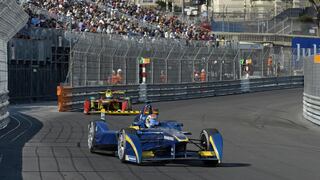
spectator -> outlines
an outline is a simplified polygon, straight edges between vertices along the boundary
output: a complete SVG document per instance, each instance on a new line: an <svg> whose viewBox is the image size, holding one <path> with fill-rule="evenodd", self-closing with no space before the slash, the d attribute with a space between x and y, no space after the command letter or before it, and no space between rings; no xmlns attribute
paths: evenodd
<svg viewBox="0 0 320 180"><path fill-rule="evenodd" d="M267 75L269 76L273 75L273 67L272 56L269 56L268 60L267 61Z"/></svg>
<svg viewBox="0 0 320 180"><path fill-rule="evenodd" d="M194 82L199 82L200 79L198 71L195 71L194 74Z"/></svg>
<svg viewBox="0 0 320 180"><path fill-rule="evenodd" d="M112 85L117 84L118 81L117 76L115 71L113 69L111 77L111 84L114 84Z"/></svg>
<svg viewBox="0 0 320 180"><path fill-rule="evenodd" d="M205 69L202 69L200 75L200 80L201 82L205 82L206 80L206 73Z"/></svg>
<svg viewBox="0 0 320 180"><path fill-rule="evenodd" d="M24 6L25 10L31 17L30 23L38 27L56 28L61 29L61 28L68 29L70 28L75 31L93 32L97 33L118 34L129 36L136 35L140 35L144 37L161 37L173 39L202 40L212 40L212 38L206 29L200 27L193 24L188 24L180 20L175 16L169 16L155 8L149 7L140 7L139 5L131 4L129 2L121 0L98 0L93 2L73 0L58 1L56 0L29 0ZM32 12L38 12L39 9L47 11L46 16L38 17L38 15Z"/></svg>
<svg viewBox="0 0 320 180"><path fill-rule="evenodd" d="M122 74L122 70L120 69L117 70L116 80L116 84L122 84L123 82Z"/></svg>
<svg viewBox="0 0 320 180"><path fill-rule="evenodd" d="M277 64L277 77L279 77L281 73L281 65L279 61Z"/></svg>
<svg viewBox="0 0 320 180"><path fill-rule="evenodd" d="M164 70L161 70L160 75L160 82L162 83L166 83L167 79L166 75L165 74Z"/></svg>

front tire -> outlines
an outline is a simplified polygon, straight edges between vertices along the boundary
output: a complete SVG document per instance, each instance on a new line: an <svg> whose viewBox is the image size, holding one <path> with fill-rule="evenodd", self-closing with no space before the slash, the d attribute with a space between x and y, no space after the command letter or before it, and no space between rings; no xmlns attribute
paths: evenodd
<svg viewBox="0 0 320 180"><path fill-rule="evenodd" d="M213 134L218 132L218 130L216 129L205 129L201 131L200 135L200 139L201 147L206 151L210 151L210 138L209 140L210 135L208 134ZM218 166L219 162L218 160L205 160L202 162L206 165L214 167Z"/></svg>
<svg viewBox="0 0 320 180"><path fill-rule="evenodd" d="M136 134L136 130L135 129L127 128L128 129L123 129L119 132L118 141L118 146L117 150L118 156L121 162L126 162L125 158L126 156L126 134Z"/></svg>
<svg viewBox="0 0 320 180"><path fill-rule="evenodd" d="M90 122L90 124L88 126L88 147L90 152L93 153L94 153L96 148L95 147L95 136L96 126L95 122Z"/></svg>
<svg viewBox="0 0 320 180"><path fill-rule="evenodd" d="M126 133L124 129L122 129L119 134L118 141L118 146L117 150L118 156L121 162L125 162L126 148L126 138L125 140Z"/></svg>

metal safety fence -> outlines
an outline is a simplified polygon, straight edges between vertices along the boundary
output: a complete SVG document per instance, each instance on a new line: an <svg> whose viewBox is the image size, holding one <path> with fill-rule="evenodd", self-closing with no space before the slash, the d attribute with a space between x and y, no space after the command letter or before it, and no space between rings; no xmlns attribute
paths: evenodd
<svg viewBox="0 0 320 180"><path fill-rule="evenodd" d="M59 97L58 106L58 111L73 111L82 110L84 101L92 97L98 98L98 92L108 89L117 90L122 90L126 92L126 95L132 98L133 103L143 103L161 101L179 100L197 98L208 97L237 94L272 90L281 89L303 87L303 76L291 76L287 77L260 78L256 79L232 80L201 83L197 82L193 83L165 84L153 84L129 85L107 86L74 87L66 86L60 86L58 97Z"/></svg>
<svg viewBox="0 0 320 180"><path fill-rule="evenodd" d="M7 56L7 44L8 40L12 38L18 31L20 29L25 25L28 19L28 15L18 6L14 0L0 0L0 57L0 129L6 127L9 122L9 116L8 107L9 103L8 99L8 77Z"/></svg>
<svg viewBox="0 0 320 180"><path fill-rule="evenodd" d="M236 80L244 78L255 78L293 75L294 70L292 61L291 48L279 47L273 47L269 45L256 44L252 43L244 44L228 40L209 42L200 46L196 43L192 44L181 43L181 40L155 39L131 37L118 35L97 34L89 33L83 33L77 35L77 41L71 51L70 66L66 84L75 87L105 85L135 85L141 83L141 62L148 61L145 74L147 84L163 84L178 83L209 82L227 80Z"/></svg>
<svg viewBox="0 0 320 180"><path fill-rule="evenodd" d="M8 88L10 91L9 95L12 103L25 102L32 102L44 100L51 100L56 99L56 94L55 90L57 85L61 82L64 82L68 71L69 58L70 54L70 46L74 43L65 38L69 35L62 30L42 28L25 27L16 34L8 43Z"/></svg>

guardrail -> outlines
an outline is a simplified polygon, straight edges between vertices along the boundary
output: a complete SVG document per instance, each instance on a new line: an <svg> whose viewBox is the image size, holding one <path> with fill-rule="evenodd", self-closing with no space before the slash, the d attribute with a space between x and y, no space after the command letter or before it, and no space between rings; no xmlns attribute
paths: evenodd
<svg viewBox="0 0 320 180"><path fill-rule="evenodd" d="M318 125L320 125L320 97L313 96L306 93L304 93L303 100L303 114L304 118Z"/></svg>
<svg viewBox="0 0 320 180"><path fill-rule="evenodd" d="M91 98L89 97L94 97L99 98L99 92L105 91L108 89L125 91L127 96L131 97L133 103L138 103L139 101L139 85L129 85L123 86L125 85L121 86L103 86L81 87L76 87L74 88L66 86L58 86L57 90L58 102L58 110L61 112L78 110L83 108L83 104L85 100Z"/></svg>
<svg viewBox="0 0 320 180"><path fill-rule="evenodd" d="M264 91L280 89L303 87L304 81L303 76L291 76L289 77L261 78L257 79L252 79L228 81L224 81L201 83L168 84L146 85L148 84L123 86L110 86L88 87L78 87L76 88L59 86L57 91L58 99L58 109L60 112L65 111L73 111L82 109L84 100L90 98L90 96L98 97L98 92L108 89L117 90L125 90L127 96L131 97L134 103L139 103L163 101L177 100L197 98L217 96L236 94Z"/></svg>
<svg viewBox="0 0 320 180"><path fill-rule="evenodd" d="M9 121L9 116L8 107L9 103L8 98L9 100L8 96L8 92L7 91L4 91L0 92L0 130L4 128L8 125Z"/></svg>

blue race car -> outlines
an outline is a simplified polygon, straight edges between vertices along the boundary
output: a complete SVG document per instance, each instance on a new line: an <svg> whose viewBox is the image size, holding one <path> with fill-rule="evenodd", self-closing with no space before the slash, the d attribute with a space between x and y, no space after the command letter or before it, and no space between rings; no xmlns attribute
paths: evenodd
<svg viewBox="0 0 320 180"><path fill-rule="evenodd" d="M134 120L131 126L118 131L110 130L105 120L92 121L88 126L88 145L90 152L105 151L115 152L118 156L121 162L131 162L139 164L152 161L162 161L167 162L173 160L200 160L209 165L216 166L222 161L223 153L223 140L221 134L215 129L205 129L201 131L199 139L193 139L188 137L191 133L182 131L183 124L176 121L165 121L159 122L157 121L158 111L152 108L151 104L147 104L143 108L141 112ZM188 149L190 146L194 146L194 150Z"/></svg>

